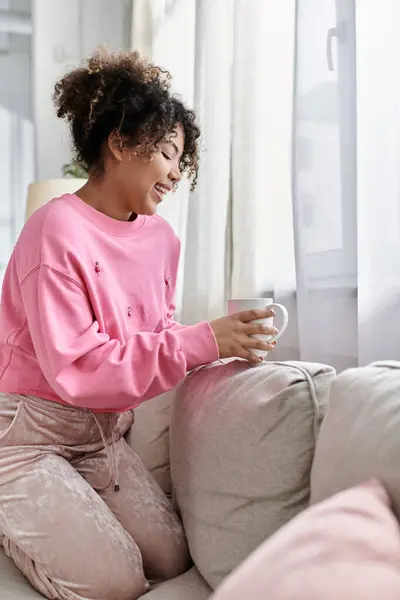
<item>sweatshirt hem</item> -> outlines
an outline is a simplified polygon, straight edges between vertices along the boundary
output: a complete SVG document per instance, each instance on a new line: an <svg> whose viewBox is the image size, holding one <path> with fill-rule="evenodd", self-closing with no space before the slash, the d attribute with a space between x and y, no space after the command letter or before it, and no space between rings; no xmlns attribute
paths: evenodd
<svg viewBox="0 0 400 600"><path fill-rule="evenodd" d="M13 394L25 396L32 396L71 408L73 408L77 410L88 411L95 413L123 413L132 410L138 406L137 402L130 407L123 410L117 409L93 408L88 409L84 407L79 406L63 401L59 396L50 394L39 390L34 390L30 388L16 388L4 390L0 388L0 394Z"/></svg>

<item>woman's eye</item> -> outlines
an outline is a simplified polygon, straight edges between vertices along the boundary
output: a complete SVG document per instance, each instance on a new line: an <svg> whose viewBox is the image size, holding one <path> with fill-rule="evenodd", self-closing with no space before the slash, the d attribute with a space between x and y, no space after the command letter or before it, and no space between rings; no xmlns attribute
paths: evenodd
<svg viewBox="0 0 400 600"><path fill-rule="evenodd" d="M165 158L168 160L173 160L164 152L162 152L162 154L164 157Z"/></svg>

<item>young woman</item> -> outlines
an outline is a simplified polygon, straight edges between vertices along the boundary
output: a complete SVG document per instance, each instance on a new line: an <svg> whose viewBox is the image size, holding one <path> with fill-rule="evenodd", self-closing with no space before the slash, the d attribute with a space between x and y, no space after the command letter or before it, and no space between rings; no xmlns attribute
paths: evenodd
<svg viewBox="0 0 400 600"><path fill-rule="evenodd" d="M222 357L238 356L256 362L252 349L270 350L271 346L250 338L251 333L276 334L274 327L265 329L249 321L270 316L269 310L248 312L186 327L174 321L174 296L180 248L178 241L169 225L156 214L158 206L186 173L195 182L198 164L198 142L200 133L193 114L169 89L169 74L142 59L136 52L111 54L100 51L83 66L66 75L56 86L54 98L58 116L69 121L78 160L89 170L88 183L74 194L56 198L36 212L25 226L11 258L3 284L0 317L0 536L6 552L38 591L50 599L77 600L135 600L148 589L148 580L171 578L185 571L190 561L182 525L169 502L123 438L133 422L133 407L177 385L189 370Z"/></svg>

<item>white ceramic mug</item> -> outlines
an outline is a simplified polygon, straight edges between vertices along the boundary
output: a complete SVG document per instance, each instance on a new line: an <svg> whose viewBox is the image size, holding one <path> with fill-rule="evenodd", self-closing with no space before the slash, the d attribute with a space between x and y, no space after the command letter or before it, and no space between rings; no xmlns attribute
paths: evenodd
<svg viewBox="0 0 400 600"><path fill-rule="evenodd" d="M283 317L283 321L277 334L273 336L258 334L251 337L253 337L264 342L271 343L279 339L286 329L288 324L289 318L287 310L283 305L274 303L273 298L233 298L228 300L228 314L231 315L240 312L255 309L263 309L267 307L270 309L279 309L282 313ZM268 318L253 320L252 323L260 323L266 326L273 326L273 317ZM253 349L250 351L257 356L262 358L266 357L268 353L267 351Z"/></svg>

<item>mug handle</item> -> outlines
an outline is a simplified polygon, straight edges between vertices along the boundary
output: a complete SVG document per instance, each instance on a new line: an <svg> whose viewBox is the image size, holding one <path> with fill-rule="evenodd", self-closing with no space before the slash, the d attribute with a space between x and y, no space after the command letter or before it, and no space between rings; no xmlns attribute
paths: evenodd
<svg viewBox="0 0 400 600"><path fill-rule="evenodd" d="M267 306L268 309L278 308L282 312L283 318L283 322L280 329L278 333L269 340L268 339L268 343L271 343L278 340L285 331L288 325L289 317L287 309L283 305L275 303L268 305Z"/></svg>

